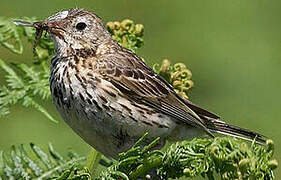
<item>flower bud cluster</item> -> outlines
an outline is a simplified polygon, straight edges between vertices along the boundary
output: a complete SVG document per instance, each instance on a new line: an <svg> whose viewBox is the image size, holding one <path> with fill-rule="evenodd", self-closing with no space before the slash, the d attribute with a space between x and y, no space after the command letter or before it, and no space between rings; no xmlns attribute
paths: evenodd
<svg viewBox="0 0 281 180"><path fill-rule="evenodd" d="M255 144L251 144L244 142L244 141L229 137L217 137L213 139L194 139L191 141L185 141L176 143L169 147L163 158L162 166L159 170L159 174L165 177L177 178L183 175L192 178L199 175L206 176L210 179L215 179L214 174L219 174L222 180L247 179L274 179L273 172L278 166L278 163L276 159L272 159L274 151L274 145L272 140L267 140L266 146L263 146Z"/></svg>
<svg viewBox="0 0 281 180"><path fill-rule="evenodd" d="M194 85L193 81L191 79L192 75L191 71L187 68L185 64L181 63L177 63L173 65L172 66L170 60L166 59L164 59L161 64L162 65L156 64L155 64L153 68L156 73L157 73L164 78L171 84L172 84L175 90L178 94L184 98L188 99L188 95L187 95L189 91Z"/></svg>
<svg viewBox="0 0 281 180"><path fill-rule="evenodd" d="M118 42L124 47L129 49L135 52L135 51L143 45L143 40L144 26L141 24L135 24L132 20L126 19L120 22L116 21L111 21L106 24L106 26L108 30L112 35L114 39Z"/></svg>

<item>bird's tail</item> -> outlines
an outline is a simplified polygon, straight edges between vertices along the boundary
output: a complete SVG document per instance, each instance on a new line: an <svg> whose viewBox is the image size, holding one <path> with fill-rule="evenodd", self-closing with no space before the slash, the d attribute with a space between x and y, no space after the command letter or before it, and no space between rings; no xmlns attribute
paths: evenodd
<svg viewBox="0 0 281 180"><path fill-rule="evenodd" d="M206 127L211 133L215 133L227 135L251 141L254 141L260 144L265 144L266 142L266 137L258 133L242 128L236 126L230 125L225 122L219 120L220 118L219 116L211 112L201 108L187 100L184 100L184 103L190 108L203 120Z"/></svg>
<svg viewBox="0 0 281 180"><path fill-rule="evenodd" d="M230 125L222 121L214 119L208 119L206 124L208 129L212 132L215 133L227 135L251 141L256 141L256 142L261 144L265 144L266 140L266 137L258 133L242 128L236 126Z"/></svg>

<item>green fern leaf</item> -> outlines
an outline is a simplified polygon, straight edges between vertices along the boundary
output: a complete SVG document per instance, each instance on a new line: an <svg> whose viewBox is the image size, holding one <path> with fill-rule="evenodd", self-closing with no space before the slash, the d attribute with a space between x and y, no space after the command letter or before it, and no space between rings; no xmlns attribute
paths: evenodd
<svg viewBox="0 0 281 180"><path fill-rule="evenodd" d="M17 75L15 71L5 63L4 62L4 61L0 59L0 67L7 73L6 78L7 83L8 81L8 86L11 86L9 87L17 89L20 88L24 88L24 84L21 78Z"/></svg>
<svg viewBox="0 0 281 180"><path fill-rule="evenodd" d="M154 169L154 175L156 179L164 179L185 177L192 178L200 176L207 177L211 180L214 179L214 174L219 174L222 180L249 179L274 179L273 170L276 169L278 164L276 160L272 159L274 150L272 141L268 140L266 146L257 145L253 143L250 146L241 140L229 137L218 137L214 139L194 139L190 141L185 141L176 143L170 146L163 152L156 150L152 150L159 140L157 139L147 146L143 146L147 134L145 134L133 147L126 152L120 154L118 160L98 177L95 179L100 180L125 179L136 179L143 178Z"/></svg>
<svg viewBox="0 0 281 180"><path fill-rule="evenodd" d="M50 97L50 94L48 76L49 72L46 69L43 64L40 67L42 68L37 71L34 70L34 67L29 67L24 64L19 64L15 65L22 74L23 72L23 76L18 75L15 71L2 60L0 58L0 66L7 74L6 76L7 86L0 87L0 116L3 116L9 113L9 107L17 103L21 103L22 105L27 107L31 106L33 107L42 113L50 120L53 122L57 122L42 106L32 98L37 95L43 99Z"/></svg>
<svg viewBox="0 0 281 180"><path fill-rule="evenodd" d="M23 75L29 86L29 88L32 92L33 95L39 95L42 99L46 99L50 97L49 80L49 71L45 71L42 67L39 71L35 71L34 68L36 67L29 67L25 64L21 63L22 64L15 64L15 68L16 66L21 72L22 70Z"/></svg>
<svg viewBox="0 0 281 180"><path fill-rule="evenodd" d="M18 54L22 54L23 50L23 45L21 39L21 33L20 35L21 28L17 26L13 23L12 19L7 18L3 17L0 17L0 44L8 49L14 53Z"/></svg>
<svg viewBox="0 0 281 180"><path fill-rule="evenodd" d="M58 160L58 154L51 145L48 152L43 151L41 148L32 143L30 145L32 152L28 153L27 152L22 145L18 147L12 146L11 151L7 153L8 152L0 152L0 178L5 179L35 179L39 180L48 179L63 179L63 180L76 178L79 177L88 177L90 180L90 174L83 168L86 158L82 156L72 157L74 156L69 155L65 158L60 155Z"/></svg>
<svg viewBox="0 0 281 180"><path fill-rule="evenodd" d="M31 106L33 107L44 115L51 121L55 123L58 123L58 121L53 118L41 105L36 102L30 97L26 95L23 99L22 105L27 107Z"/></svg>

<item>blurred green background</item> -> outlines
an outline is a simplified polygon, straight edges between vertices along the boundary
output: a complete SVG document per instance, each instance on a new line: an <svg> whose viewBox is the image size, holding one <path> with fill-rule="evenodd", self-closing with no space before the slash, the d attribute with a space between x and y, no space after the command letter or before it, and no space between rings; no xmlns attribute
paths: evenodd
<svg viewBox="0 0 281 180"><path fill-rule="evenodd" d="M281 0L268 1L262 0L216 0L212 1L200 0L193 1L189 0L141 0L59 0L38 1L34 0L2 0L0 4L0 16L14 17L25 16L36 16L43 19L57 11L75 7L79 7L94 11L102 17L104 21L119 20L129 18L145 25L145 46L139 50L138 54L144 57L151 64L159 62L164 58L168 58L173 62L182 61L192 70L195 87L190 94L191 100L197 104L221 115L222 119L233 124L257 131L274 140L276 147L275 158L281 163L281 78L280 74L281 66ZM51 141L58 150L64 152L71 148L83 154L88 153L90 147L77 136L61 119L51 103L46 103L46 107L60 121L58 125L49 121L41 114L34 110L19 106L12 109L12 113L0 120L0 148L6 150L12 145L33 142L43 147ZM7 61L16 61L32 63L32 48L26 46L24 56L15 55L0 46L0 58ZM281 172L276 169L276 179L281 179ZM0 83L4 84L3 77L4 73L0 72Z"/></svg>

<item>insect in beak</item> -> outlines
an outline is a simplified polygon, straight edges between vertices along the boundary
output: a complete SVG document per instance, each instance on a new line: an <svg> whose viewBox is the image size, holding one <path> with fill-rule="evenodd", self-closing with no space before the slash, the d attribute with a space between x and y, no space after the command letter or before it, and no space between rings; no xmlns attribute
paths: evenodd
<svg viewBox="0 0 281 180"><path fill-rule="evenodd" d="M45 31L59 37L59 38L64 39L63 35L62 37L62 32L65 32L65 30L61 28L60 27L57 23L53 22L41 21L43 22L36 22L32 23L20 20L15 20L14 23L16 25L28 27L32 27L36 29L35 35L35 39L33 45L33 53L36 54L36 47L39 43L40 40L42 36L43 31Z"/></svg>
<svg viewBox="0 0 281 180"><path fill-rule="evenodd" d="M48 30L48 28L46 24L47 23L41 22L36 22L32 23L20 20L15 20L14 23L16 25L28 27L32 27L36 28L35 37L35 39L33 45L33 52L35 56L36 50L36 46L38 45L40 40L42 36L42 34L44 30Z"/></svg>

